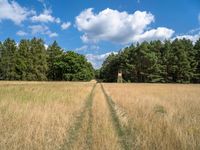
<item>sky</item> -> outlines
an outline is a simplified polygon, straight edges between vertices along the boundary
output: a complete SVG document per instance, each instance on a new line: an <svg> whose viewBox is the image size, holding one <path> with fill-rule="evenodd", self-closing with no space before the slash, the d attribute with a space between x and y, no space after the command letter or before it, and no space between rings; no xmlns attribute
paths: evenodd
<svg viewBox="0 0 200 150"><path fill-rule="evenodd" d="M7 37L14 39L17 43L22 39L30 39L34 37L42 38L47 46L56 40L61 47L65 50L72 50L78 53L85 55L88 60L92 63L95 68L99 68L107 56L111 53L115 53L131 44L139 43L144 41L159 40L163 41L167 39L172 40L176 38L186 38L192 40L194 43L200 36L200 0L0 0L0 41L4 41Z"/></svg>

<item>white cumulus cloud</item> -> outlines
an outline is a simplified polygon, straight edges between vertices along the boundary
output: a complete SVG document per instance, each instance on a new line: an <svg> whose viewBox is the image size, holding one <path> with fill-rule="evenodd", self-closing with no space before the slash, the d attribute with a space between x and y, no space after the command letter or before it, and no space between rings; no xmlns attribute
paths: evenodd
<svg viewBox="0 0 200 150"><path fill-rule="evenodd" d="M120 12L117 10L113 10L108 8L96 14L94 13L92 7L81 12L76 18L76 25L79 31L83 32L83 34L81 38L83 42L88 42L109 41L124 44L141 41L143 40L156 39L166 39L171 37L174 32L173 30L166 28L162 27L156 29L148 30L150 24L154 22L155 20L154 16L150 13L145 11L137 11L132 14L128 14L126 11L122 12Z"/></svg>
<svg viewBox="0 0 200 150"><path fill-rule="evenodd" d="M35 12L32 10L28 10L27 8L20 6L17 2L13 1L9 2L8 0L0 0L0 21L3 20L10 20L14 22L14 23L18 25L22 22L27 19L27 17L34 14Z"/></svg>
<svg viewBox="0 0 200 150"><path fill-rule="evenodd" d="M34 22L42 22L46 23L50 22L54 22L59 24L61 22L60 18L56 18L51 15L52 13L52 11L47 9L44 9L43 13L39 14L38 16L36 15L31 17L31 20Z"/></svg>
<svg viewBox="0 0 200 150"><path fill-rule="evenodd" d="M61 30L65 30L68 29L71 25L71 23L69 22L64 23L66 22L62 23L61 28L63 29Z"/></svg>

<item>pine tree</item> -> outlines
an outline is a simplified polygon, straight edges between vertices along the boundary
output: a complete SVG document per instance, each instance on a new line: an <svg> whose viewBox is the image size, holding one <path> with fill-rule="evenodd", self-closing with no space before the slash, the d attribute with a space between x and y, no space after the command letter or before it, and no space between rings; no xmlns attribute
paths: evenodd
<svg viewBox="0 0 200 150"><path fill-rule="evenodd" d="M3 49L3 45L0 41L0 80L3 80L2 67L1 62L2 64L2 53Z"/></svg>
<svg viewBox="0 0 200 150"><path fill-rule="evenodd" d="M196 56L195 54L195 60L197 64L196 71L196 75L194 81L200 83L200 37L196 42L194 48Z"/></svg>
<svg viewBox="0 0 200 150"><path fill-rule="evenodd" d="M28 78L28 72L29 72L32 64L29 58L30 58L31 55L30 50L30 41L28 40L21 40L18 47L18 51L16 57L16 68L17 78L20 80L32 80Z"/></svg>
<svg viewBox="0 0 200 150"><path fill-rule="evenodd" d="M30 62L30 67L27 69L31 71L29 72L28 73L28 79L31 80L47 80L47 76L46 76L48 68L47 61L47 53L44 44L43 40L34 38L30 41L30 56L29 60Z"/></svg>
<svg viewBox="0 0 200 150"><path fill-rule="evenodd" d="M62 49L59 47L57 42L55 41L54 40L53 44L48 47L47 52L48 56L47 60L48 64L48 79L51 80L61 80L58 77L59 71L58 73L55 67L55 65L60 58L63 53Z"/></svg>
<svg viewBox="0 0 200 150"><path fill-rule="evenodd" d="M15 80L17 78L16 75L16 55L17 49L15 41L8 38L4 41L2 46L1 47L1 64L0 62L1 79L6 80Z"/></svg>

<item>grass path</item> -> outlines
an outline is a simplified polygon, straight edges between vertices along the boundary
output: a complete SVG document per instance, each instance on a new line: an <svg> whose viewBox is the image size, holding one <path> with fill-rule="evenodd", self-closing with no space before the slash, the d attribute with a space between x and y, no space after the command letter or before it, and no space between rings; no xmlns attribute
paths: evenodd
<svg viewBox="0 0 200 150"><path fill-rule="evenodd" d="M86 137L85 136L83 133L86 128L87 132L90 132L92 121L92 112L91 114L93 100L95 87L96 87L96 83L87 98L85 105L81 112L76 116L76 120L69 130L68 132L68 136L64 142L65 143L61 146L61 150L69 149L73 149L73 150L79 147L80 146L82 141L80 140L86 139L86 138L91 139L90 133L88 133Z"/></svg>
<svg viewBox="0 0 200 150"><path fill-rule="evenodd" d="M92 112L93 110L93 118L92 135L93 139L92 146L92 150L119 150L120 148L119 140L112 123L112 118L111 118L107 103L100 85L99 83L96 88L95 93L93 107Z"/></svg>
<svg viewBox="0 0 200 150"><path fill-rule="evenodd" d="M75 122L72 126L68 132L68 136L65 141L61 148L61 149L74 150L101 150L99 149L105 150L109 149L110 150L120 150L121 148L119 141L120 141L113 125L112 121L112 117L110 114L109 107L107 103L103 92L99 83L93 87L93 88L89 96L83 109L80 113Z"/></svg>
<svg viewBox="0 0 200 150"><path fill-rule="evenodd" d="M134 132L130 127L130 121L128 124L129 119L128 121L126 117L126 123L124 120L125 112L122 112L116 105L113 101L111 97L107 94L102 84L101 83L101 87L103 92L109 108L111 117L112 117L112 121L117 134L119 138L119 141L121 145L121 148L126 150L130 150L134 148L135 150L134 142L135 138L134 136Z"/></svg>

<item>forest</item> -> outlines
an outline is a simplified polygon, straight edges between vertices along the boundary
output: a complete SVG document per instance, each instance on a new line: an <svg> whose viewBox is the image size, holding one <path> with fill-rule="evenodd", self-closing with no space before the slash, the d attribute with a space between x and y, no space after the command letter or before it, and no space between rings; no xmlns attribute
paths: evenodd
<svg viewBox="0 0 200 150"><path fill-rule="evenodd" d="M115 54L114 53L110 54L104 62L100 70L97 71L96 74L102 81L109 82L117 82L117 75L120 70L123 75L124 82L134 82L157 83L155 82L164 83L200 83L200 39L194 43L190 40L186 39L176 39L172 41L167 40L163 42L159 41L143 42L139 44L129 46Z"/></svg>
<svg viewBox="0 0 200 150"><path fill-rule="evenodd" d="M94 78L94 70L92 66L83 55L78 54L72 51L65 51L60 47L56 41L51 45L49 45L47 49L45 48L44 41L41 39L34 38L30 40L23 39L17 44L13 39L8 38L4 42L0 42L0 80L6 80L39 81L43 81L47 80L52 81L59 81L63 80L68 81L88 81Z"/></svg>
<svg viewBox="0 0 200 150"><path fill-rule="evenodd" d="M109 55L103 63L101 68L95 71L90 62L88 62L84 55L78 54L72 51L64 51L55 40L54 42L46 48L42 39L33 38L32 40L22 39L18 44L13 40L9 38L0 43L0 80L12 80L43 81L47 80L52 81L88 81L95 78L105 82L116 82L118 72L121 71L123 75L123 82L129 82L162 83L200 83L200 39L194 43L190 40L186 39L176 39L172 41L167 40L163 42L159 41L144 42L131 45L121 50L116 54L113 53Z"/></svg>

